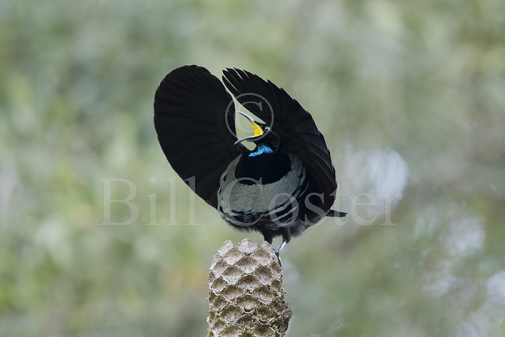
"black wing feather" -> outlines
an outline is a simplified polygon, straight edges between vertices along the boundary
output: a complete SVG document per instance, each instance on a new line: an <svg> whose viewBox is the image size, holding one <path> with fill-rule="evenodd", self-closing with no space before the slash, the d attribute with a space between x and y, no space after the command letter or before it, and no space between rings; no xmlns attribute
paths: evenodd
<svg viewBox="0 0 505 337"><path fill-rule="evenodd" d="M168 160L174 169L185 182L193 188L195 193L213 207L217 208L217 193L220 177L230 162L247 149L242 145L233 145L236 140L235 125L235 111L232 98L218 78L213 75L205 68L193 65L180 67L169 73L160 84L156 91L154 106L154 122L160 144ZM188 180L194 177L196 183L192 187Z"/></svg>
<svg viewBox="0 0 505 337"><path fill-rule="evenodd" d="M316 197L310 200L325 212L329 211L335 199L335 192L337 188L337 183L335 177L335 170L332 164L330 154L323 136L319 131L311 115L294 99L283 89L278 87L270 81L265 81L259 77L244 70L228 69L224 73L223 80L226 86L241 104L256 116L263 120L266 124L271 125L272 129L280 138L281 143L280 150L296 154L302 161L306 167L310 178L309 193L323 193L323 201L319 202ZM308 217L310 221L317 221L321 214L310 213ZM269 106L273 109L273 113L269 110ZM269 103L266 109L265 102Z"/></svg>

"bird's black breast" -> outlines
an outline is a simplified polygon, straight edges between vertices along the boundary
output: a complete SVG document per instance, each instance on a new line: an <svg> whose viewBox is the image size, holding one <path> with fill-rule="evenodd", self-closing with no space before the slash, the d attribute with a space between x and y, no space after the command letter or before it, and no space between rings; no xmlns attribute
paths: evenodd
<svg viewBox="0 0 505 337"><path fill-rule="evenodd" d="M291 162L287 154L278 152L266 153L252 157L250 154L243 154L237 165L235 172L235 177L243 184L249 185L258 184L264 184L262 185L273 183L285 176L291 169Z"/></svg>

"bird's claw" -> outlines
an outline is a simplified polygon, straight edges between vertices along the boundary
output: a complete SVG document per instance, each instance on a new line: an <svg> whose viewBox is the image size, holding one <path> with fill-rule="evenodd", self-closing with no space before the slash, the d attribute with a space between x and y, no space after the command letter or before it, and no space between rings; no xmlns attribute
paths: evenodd
<svg viewBox="0 0 505 337"><path fill-rule="evenodd" d="M283 249L287 242L288 241L284 240L283 241L279 247L278 249L273 249L273 250L276 255L278 259L278 262L282 269L282 261L280 257L280 253L282 249Z"/></svg>
<svg viewBox="0 0 505 337"><path fill-rule="evenodd" d="M277 257L278 261L279 264L282 269L283 266L282 261L280 257L280 251L282 250L278 249L273 249L274 252Z"/></svg>

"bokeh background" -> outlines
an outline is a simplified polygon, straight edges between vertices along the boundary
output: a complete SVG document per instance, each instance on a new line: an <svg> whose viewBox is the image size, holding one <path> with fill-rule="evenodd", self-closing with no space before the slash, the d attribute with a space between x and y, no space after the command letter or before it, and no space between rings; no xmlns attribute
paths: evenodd
<svg viewBox="0 0 505 337"><path fill-rule="evenodd" d="M216 211L194 196L167 163L158 144L152 122L154 90L167 72L184 64L200 64L219 77L225 67L244 68L283 87L312 113L331 150L339 184L338 209L351 213L345 224L326 219L287 246L283 252L286 297L294 311L288 336L505 336L505 17L504 1L440 1L342 0L292 1L158 0L8 1L0 2L0 336L204 336L206 332L208 267L216 250L227 238L236 243L247 236L261 242L260 234L235 232L221 220ZM108 202L131 198L130 203Z"/></svg>

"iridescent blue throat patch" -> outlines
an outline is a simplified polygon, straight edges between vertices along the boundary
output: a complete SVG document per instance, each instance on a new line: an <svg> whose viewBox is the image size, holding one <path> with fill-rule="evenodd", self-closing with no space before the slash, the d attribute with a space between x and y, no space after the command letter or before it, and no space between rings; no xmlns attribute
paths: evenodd
<svg viewBox="0 0 505 337"><path fill-rule="evenodd" d="M247 156L252 157L254 157L262 154L269 153L273 153L273 150L268 146L264 144L259 144L254 152L251 153Z"/></svg>

